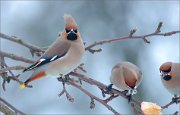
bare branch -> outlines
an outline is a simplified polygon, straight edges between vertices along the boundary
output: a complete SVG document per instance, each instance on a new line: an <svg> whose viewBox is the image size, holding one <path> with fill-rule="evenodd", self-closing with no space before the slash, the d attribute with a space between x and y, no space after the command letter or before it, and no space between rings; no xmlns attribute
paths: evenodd
<svg viewBox="0 0 180 115"><path fill-rule="evenodd" d="M90 97L90 98L95 100L102 104L116 115L121 115L109 105L106 103L101 99L100 99L89 92L80 86L69 80L68 79L68 83L73 86L77 88L83 92ZM92 100L91 101L92 103ZM94 104L94 106L95 106L95 105Z"/></svg>
<svg viewBox="0 0 180 115"><path fill-rule="evenodd" d="M94 109L95 107L94 99L92 98L91 97L90 108L90 109Z"/></svg>
<svg viewBox="0 0 180 115"><path fill-rule="evenodd" d="M12 66L14 67L9 67L1 69L0 70L0 74L10 70L22 70L26 68L27 67L19 66Z"/></svg>
<svg viewBox="0 0 180 115"><path fill-rule="evenodd" d="M129 37L132 37L133 35L136 31L136 29L132 29L130 32Z"/></svg>
<svg viewBox="0 0 180 115"><path fill-rule="evenodd" d="M96 52L101 52L103 50L101 48L97 49L93 49L91 48L87 50L93 54Z"/></svg>
<svg viewBox="0 0 180 115"><path fill-rule="evenodd" d="M106 103L107 103L115 98L119 96L120 95L112 95L103 101Z"/></svg>
<svg viewBox="0 0 180 115"><path fill-rule="evenodd" d="M118 38L115 38L103 40L98 42L94 42L94 43L86 47L85 50L91 52L89 53L94 53L97 51L93 51L92 48L96 46L105 44L117 41L128 39L142 39L146 42L144 43L149 43L151 42L146 39L147 37L158 36L170 36L174 34L180 33L180 31L174 31L163 33L159 33L161 32L160 30L162 26L162 22L161 21L158 25L158 26L155 32L149 34L138 36L133 36L133 35L136 31L135 29L131 30L129 35L127 36L122 37Z"/></svg>
<svg viewBox="0 0 180 115"><path fill-rule="evenodd" d="M68 75L78 78L79 82L80 81L81 85L76 84L76 83L69 79L68 79L66 83L77 88L83 92L90 97L91 101L90 104L90 108L94 108L95 106L94 100L95 102L95 100L102 104L103 105L115 114L120 114L109 105L107 103L117 97L120 96L126 99L128 99L128 97L123 93L115 89L112 89L111 93L110 91L111 96L110 97L105 99L105 100L99 98L92 94L87 90L81 87L82 86L82 82L81 81L83 81L90 84L95 86L99 88L102 92L103 97L107 96L106 95L103 91L107 86L104 84L91 78L91 77L74 72L72 72ZM154 36L170 36L174 34L180 33L180 31L174 31L163 33L161 33L162 23L161 21L158 25L156 30L152 33L144 35L137 36L134 35L136 31L135 29L131 30L128 36L117 38L108 39L97 42L95 42L92 44L86 47L85 50L88 51L93 54L93 53L102 51L102 49L101 48L97 49L94 49L95 46L102 45L104 44L122 40L129 39L143 39L145 43L150 43L150 41L146 39L146 38ZM12 71L13 70L20 70L25 68L21 66L8 67L5 62L4 59L5 57L10 58L17 61L21 61L27 63L33 63L36 61L22 57L18 56L14 54L7 53L2 51L0 51L0 58L2 58L1 61L2 62L1 65L0 74L2 77L4 81L3 82L4 87L3 87L5 90L5 83L12 79L20 84L24 83L18 79L19 75L14 75ZM28 48L33 56L35 52L37 56L40 56L43 52L44 49L26 42L14 36L15 37L11 37L2 33L0 33L0 38L1 38L12 41ZM137 100L133 98L132 97L131 103L130 101L131 106L136 113L139 114L143 114L135 107L137 106L139 108L141 103ZM63 89L61 93L58 95L60 96L65 93L67 98L70 102L73 102L74 100L71 96L67 91L65 85L63 85ZM164 106L162 106L163 109L175 103L176 102L172 101L171 102ZM79 69L84 72L86 72L83 67L83 65L81 65L76 69ZM27 85L25 86L27 87L31 87L33 86ZM8 75L8 71L9 72L11 76Z"/></svg>
<svg viewBox="0 0 180 115"><path fill-rule="evenodd" d="M105 89L107 86L104 84L91 78L81 74L73 72L71 72L70 75L78 78L92 85L94 85L98 87L99 88L101 89L99 90ZM110 93L115 94L121 96L127 99L128 101L128 96L127 96L123 93L115 89L112 89L112 92ZM130 100L140 106L140 102L132 98L132 100Z"/></svg>
<svg viewBox="0 0 180 115"><path fill-rule="evenodd" d="M17 115L17 114L21 115L25 115L26 114L22 112L17 109L10 104L0 97L0 111L6 115Z"/></svg>
<svg viewBox="0 0 180 115"><path fill-rule="evenodd" d="M145 38L142 38L144 42L150 44L150 41Z"/></svg>
<svg viewBox="0 0 180 115"><path fill-rule="evenodd" d="M12 37L2 33L0 33L0 38L6 39L7 40L12 41L19 44L24 46L30 49L38 52L42 52L42 49L40 47L36 46L24 41L21 39L14 36Z"/></svg>
<svg viewBox="0 0 180 115"><path fill-rule="evenodd" d="M180 96L175 99L172 99L169 103L163 106L160 107L163 109L170 107L169 106L175 103L177 103L177 100L179 104L180 102Z"/></svg>
<svg viewBox="0 0 180 115"><path fill-rule="evenodd" d="M85 73L88 72L84 69L84 65L86 64L83 63L81 64L76 68L79 69ZM76 69L75 70L76 72Z"/></svg>
<svg viewBox="0 0 180 115"><path fill-rule="evenodd" d="M176 112L171 115L178 115L178 111L176 111Z"/></svg>
<svg viewBox="0 0 180 115"><path fill-rule="evenodd" d="M142 112L137 109L134 103L131 103L131 106L136 114L139 115L144 115Z"/></svg>
<svg viewBox="0 0 180 115"><path fill-rule="evenodd" d="M66 89L65 84L63 84L63 89L59 94L58 96L60 97L61 96L65 93L66 94L66 98L71 102L74 102L74 98L70 95ZM62 79L63 79L63 78L62 77Z"/></svg>
<svg viewBox="0 0 180 115"><path fill-rule="evenodd" d="M163 23L161 22L159 22L158 26L155 32L156 33L160 33L161 32L161 28Z"/></svg>
<svg viewBox="0 0 180 115"><path fill-rule="evenodd" d="M2 51L0 51L0 57L7 57L17 61L21 61L27 63L33 63L36 62L30 59L25 58L23 57L17 56L14 54L7 53Z"/></svg>

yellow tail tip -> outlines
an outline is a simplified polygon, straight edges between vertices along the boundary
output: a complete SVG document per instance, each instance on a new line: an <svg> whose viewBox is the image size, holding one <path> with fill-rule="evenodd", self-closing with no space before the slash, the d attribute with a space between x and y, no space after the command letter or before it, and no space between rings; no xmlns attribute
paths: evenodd
<svg viewBox="0 0 180 115"><path fill-rule="evenodd" d="M19 88L21 89L25 88L25 84L23 83L24 84L20 84Z"/></svg>

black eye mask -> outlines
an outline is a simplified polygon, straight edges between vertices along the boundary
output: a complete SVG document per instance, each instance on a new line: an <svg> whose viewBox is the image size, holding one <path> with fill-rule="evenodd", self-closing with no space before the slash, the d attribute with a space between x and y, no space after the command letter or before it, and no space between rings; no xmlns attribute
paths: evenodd
<svg viewBox="0 0 180 115"><path fill-rule="evenodd" d="M65 28L66 33L68 33L72 30L70 29ZM73 32L76 33L79 31L77 29L73 29Z"/></svg>
<svg viewBox="0 0 180 115"><path fill-rule="evenodd" d="M168 73L171 71L171 67L167 70L163 70L163 72Z"/></svg>

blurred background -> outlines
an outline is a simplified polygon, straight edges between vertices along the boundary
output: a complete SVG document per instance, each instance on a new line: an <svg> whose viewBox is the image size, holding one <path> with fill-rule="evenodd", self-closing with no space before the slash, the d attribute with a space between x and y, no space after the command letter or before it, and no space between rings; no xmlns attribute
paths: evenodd
<svg viewBox="0 0 180 115"><path fill-rule="evenodd" d="M1 32L10 35L14 35L28 42L42 47L46 47L52 43L57 37L59 32L64 30L64 24L63 15L67 13L72 14L77 22L80 32L84 40L88 45L96 41L112 38L116 38L128 35L130 30L136 28L137 30L136 35L144 35L155 31L159 22L163 22L162 32L177 30L179 30L179 10L180 12L179 1L143 1L97 0L82 1L84 0L69 1L65 0L59 1L45 1L1 1ZM171 100L172 96L162 85L159 74L159 66L163 63L167 61L179 62L179 34L166 37L156 36L149 38L152 44L145 44L142 39L132 40L124 40L100 46L103 50L102 52L93 54L86 52L83 61L85 64L85 69L89 72L86 74L93 78L106 84L110 83L109 78L112 67L119 62L124 61L129 61L140 67L144 76L143 82L138 89L138 93L135 97L142 101L148 101L156 103L159 105L165 105ZM62 89L62 85L55 78L45 78L32 82L33 89L19 89L19 84L13 81L6 87L7 91L5 92L0 88L1 97L23 112L31 114L72 114L113 114L107 108L95 101L96 107L92 110L89 108L90 98L76 88L69 86L67 88L69 92L75 99L74 103L69 103L64 95L58 98L58 94ZM28 49L15 43L1 39L1 50L4 51L28 58L32 58ZM123 114L134 114L133 110L124 98L119 97L110 102L110 103L114 109ZM89 91L98 96L101 97L101 92L95 87L84 83L83 86L89 89ZM178 105L173 105L163 111L163 113L170 114L178 110ZM19 65L30 66L24 63L6 59L6 61L10 66ZM27 79L32 73L28 73L21 76L21 80Z"/></svg>

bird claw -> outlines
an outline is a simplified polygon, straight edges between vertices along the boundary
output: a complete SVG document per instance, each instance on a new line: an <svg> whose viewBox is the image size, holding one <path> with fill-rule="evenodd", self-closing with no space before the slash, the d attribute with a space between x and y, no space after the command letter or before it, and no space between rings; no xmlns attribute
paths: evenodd
<svg viewBox="0 0 180 115"><path fill-rule="evenodd" d="M132 99L132 95L130 91L129 90L125 90L121 92L123 93L123 94L127 96L128 102L129 103L130 103Z"/></svg>
<svg viewBox="0 0 180 115"><path fill-rule="evenodd" d="M172 101L176 103L176 104L180 103L180 100L178 96L177 98L176 94L172 99Z"/></svg>
<svg viewBox="0 0 180 115"><path fill-rule="evenodd" d="M128 99L128 103L130 103L132 99L132 95L131 94L127 96Z"/></svg>
<svg viewBox="0 0 180 115"><path fill-rule="evenodd" d="M105 88L104 93L109 94L110 94L110 93L112 89L113 84L110 84Z"/></svg>
<svg viewBox="0 0 180 115"><path fill-rule="evenodd" d="M120 92L124 94L124 95L128 95L128 90L125 90Z"/></svg>

